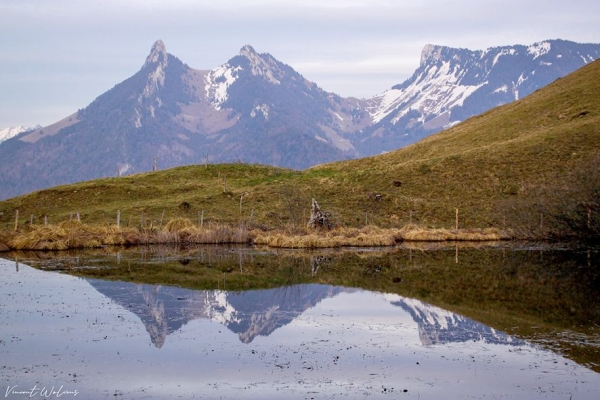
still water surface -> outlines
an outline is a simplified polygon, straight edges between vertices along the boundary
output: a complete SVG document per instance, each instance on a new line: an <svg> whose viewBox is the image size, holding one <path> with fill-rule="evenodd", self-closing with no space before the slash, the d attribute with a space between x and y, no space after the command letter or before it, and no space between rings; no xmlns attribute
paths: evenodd
<svg viewBox="0 0 600 400"><path fill-rule="evenodd" d="M22 262L0 258L0 368L1 394L10 399L30 398L205 399L399 399L455 399L476 398L529 399L599 399L600 374L585 366L526 338L506 333L467 317L398 293L323 283L316 280L266 288L229 291L223 279L213 289L190 289L174 286L92 278L33 268ZM370 262L360 266L364 280L390 266L361 252ZM400 269L392 273L394 283L410 285L408 271ZM80 262L82 269L111 264L96 255L94 261ZM314 255L307 264L307 276L315 277ZM260 257L251 250L227 250L238 261L240 251ZM184 266L197 258L186 255ZM596 343L593 333L584 340ZM213 252L210 264L218 265ZM162 267L154 258L152 268ZM242 270L252 269L248 260ZM398 283L402 270L405 282ZM397 255L384 254L387 260Z"/></svg>

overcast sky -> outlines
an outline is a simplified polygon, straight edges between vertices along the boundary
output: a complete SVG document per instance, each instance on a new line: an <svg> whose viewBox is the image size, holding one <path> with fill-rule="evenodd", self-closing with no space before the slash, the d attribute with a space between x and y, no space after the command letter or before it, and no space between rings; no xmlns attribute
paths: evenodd
<svg viewBox="0 0 600 400"><path fill-rule="evenodd" d="M258 51L271 54L326 90L345 96L370 97L406 80L418 66L421 49L428 43L479 50L501 45L530 44L543 40L556 38L588 43L600 43L600 0L457 0L453 1L429 0L137 0L0 0L0 129L17 125L48 125L86 106L98 96L138 71L156 40L162 38L169 52L194 69L212 69L228 61L247 43Z"/></svg>

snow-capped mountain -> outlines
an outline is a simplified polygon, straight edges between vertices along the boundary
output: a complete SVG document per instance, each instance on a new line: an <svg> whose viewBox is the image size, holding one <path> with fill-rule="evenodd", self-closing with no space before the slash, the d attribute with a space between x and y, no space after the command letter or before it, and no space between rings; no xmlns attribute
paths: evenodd
<svg viewBox="0 0 600 400"><path fill-rule="evenodd" d="M373 120L373 125L366 129L363 139L366 146L360 149L362 154L374 154L399 148L493 108L519 99L595 60L600 58L600 44L581 44L560 40L548 40L528 46L521 45L496 47L485 50L475 51L428 44L423 48L419 67L409 79L370 100L368 110Z"/></svg>
<svg viewBox="0 0 600 400"><path fill-rule="evenodd" d="M35 127L20 126L10 127L0 130L0 143L1 143L6 140L10 139L24 132L27 132L32 130L42 128L39 125Z"/></svg>
<svg viewBox="0 0 600 400"><path fill-rule="evenodd" d="M580 44L559 40L544 41L530 46L507 46L478 51L430 45L424 46L420 64L412 77L371 99L344 98L324 90L269 54L256 52L250 45L243 46L238 55L212 70L199 70L190 67L168 52L164 43L159 40L154 45L139 71L100 96L86 107L54 124L6 140L0 144L0 200L35 190L78 181L152 170L155 157L160 169L203 162L238 162L267 164L300 169L326 162L372 155L396 149L499 105L514 101L600 57L600 44Z"/></svg>

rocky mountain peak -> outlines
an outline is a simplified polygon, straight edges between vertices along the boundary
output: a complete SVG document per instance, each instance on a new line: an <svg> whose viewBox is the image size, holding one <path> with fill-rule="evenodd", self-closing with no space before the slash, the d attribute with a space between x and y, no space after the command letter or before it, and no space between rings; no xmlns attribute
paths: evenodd
<svg viewBox="0 0 600 400"><path fill-rule="evenodd" d="M165 71L168 64L168 55L166 51L166 47L162 40L157 40L152 47L151 51L146 60L142 70L149 70L147 82L142 94L137 100L141 103L144 98L149 98L159 91L160 87L164 86L165 76L166 72ZM141 127L138 116L136 118L136 126ZM158 99L158 106L161 105L160 99ZM154 110L152 108L150 111L153 116Z"/></svg>
<svg viewBox="0 0 600 400"><path fill-rule="evenodd" d="M281 81L276 77L282 74L277 62L273 57L268 54L260 54L255 51L253 47L249 45L246 45L240 49L240 56L244 57L249 60L252 75L257 76L262 76L271 83L279 85Z"/></svg>
<svg viewBox="0 0 600 400"><path fill-rule="evenodd" d="M424 47L421 53L420 67L436 64L440 62L458 62L475 54L478 53L467 49L457 48L439 45L427 44Z"/></svg>
<svg viewBox="0 0 600 400"><path fill-rule="evenodd" d="M244 45L240 50L239 54L249 59L250 59L255 56L258 56L258 54L255 50L251 45L247 44L248 45Z"/></svg>
<svg viewBox="0 0 600 400"><path fill-rule="evenodd" d="M147 57L145 62L144 67L155 64L166 65L168 57L165 45L163 41L159 39L153 45L150 53Z"/></svg>
<svg viewBox="0 0 600 400"><path fill-rule="evenodd" d="M443 46L436 45L430 44L426 44L423 48L421 53L420 64L422 66L432 61L438 61L441 57Z"/></svg>

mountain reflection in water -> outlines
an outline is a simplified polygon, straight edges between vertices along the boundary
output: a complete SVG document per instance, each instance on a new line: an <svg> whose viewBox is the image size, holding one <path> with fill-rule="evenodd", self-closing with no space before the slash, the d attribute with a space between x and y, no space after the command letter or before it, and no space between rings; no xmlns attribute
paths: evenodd
<svg viewBox="0 0 600 400"><path fill-rule="evenodd" d="M208 319L222 324L238 336L239 340L244 343L250 343L258 336L268 336L276 330L290 323L308 309L312 308L325 299L334 297L341 293L353 293L361 290L336 286L313 284L295 285L273 289L232 292L220 290L193 290L157 285L150 285L87 279L89 284L105 296L138 316L144 324L153 344L159 349L164 345L168 335L178 331L182 326L195 319ZM417 300L390 294L380 294L393 305L407 312L418 326L420 340L423 345L431 345L472 340L488 343L512 345L524 345L523 341L470 319ZM351 301L353 297L348 297L346 301Z"/></svg>
<svg viewBox="0 0 600 400"><path fill-rule="evenodd" d="M9 389L23 390L54 386L76 391L84 398L168 399L185 398L219 399L394 398L429 399L497 398L560 399L596 399L600 388L600 374L545 348L516 338L456 313L401 295L326 284L295 284L268 289L240 291L182 289L178 287L83 278L42 270L0 259L0 371L8 399L24 398Z"/></svg>
<svg viewBox="0 0 600 400"><path fill-rule="evenodd" d="M168 335L179 330L182 326L195 319L208 319L223 324L231 331L237 334L242 343L251 343L256 336L267 336L277 329L289 323L308 309L313 307L324 299L332 297L342 292L352 292L356 289L313 284L292 286L266 290L257 290L242 292L231 292L220 290L193 290L164 286L86 279L91 286L110 299L138 316L144 324L153 344L159 348L163 346Z"/></svg>

